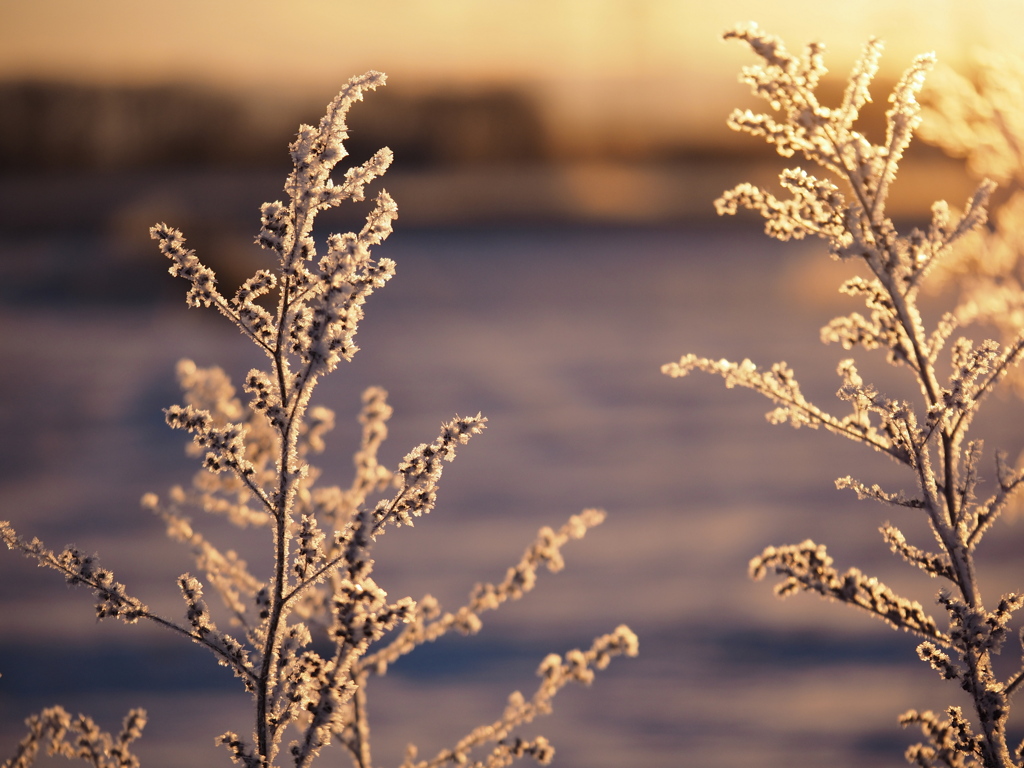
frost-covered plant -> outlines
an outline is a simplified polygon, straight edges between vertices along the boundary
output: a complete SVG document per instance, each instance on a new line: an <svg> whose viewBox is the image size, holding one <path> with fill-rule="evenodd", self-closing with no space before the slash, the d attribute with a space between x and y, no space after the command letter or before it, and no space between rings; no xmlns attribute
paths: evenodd
<svg viewBox="0 0 1024 768"><path fill-rule="evenodd" d="M999 183L1002 193L988 226L973 233L937 271L937 287L956 286L960 303L955 312L960 323L978 322L997 327L1004 341L1011 339L1024 324L1024 59L988 51L977 55L975 76L971 81L947 68L940 68L923 96L927 96L925 116L920 132L921 137L952 156L965 158L972 175L989 178ZM1019 368L1013 372L1012 380L1018 394L1024 394L1024 379Z"/></svg>
<svg viewBox="0 0 1024 768"><path fill-rule="evenodd" d="M930 711L904 713L900 722L919 724L928 742L908 749L907 761L923 767L1020 766L1023 747L1007 747L1007 722L1012 698L1024 680L1024 668L1001 679L992 664L1008 636L1011 619L1024 602L1024 594L1010 593L986 604L977 581L975 555L979 542L1024 482L1024 473L1012 467L1001 453L995 453L995 488L987 498L978 497L983 443L967 435L984 399L1024 353L1024 337L1019 326L1008 343L952 338L959 321L950 311L929 328L917 306L922 281L964 235L983 224L993 182L983 182L962 214L954 215L943 201L933 205L931 225L901 235L885 210L899 162L921 120L916 97L934 58L921 55L905 73L889 98L885 142L874 145L854 127L878 67L882 44L872 39L853 70L840 105L827 108L814 93L824 71L821 45L810 45L802 57L790 55L779 40L749 26L725 34L748 45L763 61L744 70L741 79L770 104L776 115L736 110L729 120L730 128L766 138L783 157L799 154L832 177L818 176L796 167L783 172L779 180L789 196L781 199L750 184L741 184L715 202L720 214L734 214L742 206L762 214L767 234L780 240L821 237L833 258L866 269L867 277L851 277L840 292L864 299L870 313L835 318L821 332L822 340L853 348L885 350L889 363L907 371L920 390L916 403L890 398L862 379L852 358L839 363L840 397L851 411L835 417L804 398L794 372L783 362L764 370L748 360L738 363L688 355L662 369L676 378L698 370L723 376L727 387L742 386L761 393L777 405L767 416L771 422L826 429L882 453L907 469L916 481L914 491L889 490L845 476L836 485L866 498L925 515L936 540L934 549L910 541L891 523L881 527L883 539L907 563L944 582L937 599L949 617L944 627L919 603L902 597L856 568L838 572L824 546L811 541L766 549L749 564L754 579L772 571L782 578L775 590L780 597L806 590L858 608L919 637L918 656L969 694L971 713L951 705L943 717ZM939 361L946 348L952 372L943 375Z"/></svg>
<svg viewBox="0 0 1024 768"><path fill-rule="evenodd" d="M457 448L484 429L484 417L454 417L433 442L415 447L393 471L377 462L391 412L384 390L372 387L363 394L362 441L354 456L355 476L348 488L325 485L310 458L324 448L324 435L335 425L332 411L309 403L317 382L358 351L353 340L367 297L393 277L394 262L370 254L389 234L398 210L388 193L380 191L361 231L329 236L325 255L318 258L312 231L316 215L347 200L363 201L365 186L386 171L393 157L385 148L336 183L329 176L345 155L346 115L351 105L385 82L384 75L372 71L351 80L329 106L318 127L303 125L290 149L294 167L284 186L289 202L264 203L258 243L276 255L277 271L259 270L229 298L218 290L214 272L200 261L177 230L160 223L150 230L175 274L189 282L188 305L214 307L267 355L266 369L252 369L243 380L248 402L240 400L225 371L182 361L177 370L187 403L166 409L168 425L192 433L192 453L203 461L190 489L173 487L164 499L147 493L142 505L163 517L170 537L189 546L205 582L187 572L177 579L186 609L183 623L155 614L95 559L71 547L55 553L36 539L21 539L7 522L0 522L3 542L95 593L98 618L115 617L129 623L147 619L203 646L236 675L253 698L254 729L250 739L229 732L220 737L235 763L254 768L283 764L307 767L331 741L341 745L359 768L372 766L365 683L400 657L451 630L471 635L481 628L481 615L533 589L539 568L561 569L561 547L601 522L604 514L593 509L573 516L558 531L545 527L500 583L475 585L465 606L445 612L433 597L391 599L373 580L372 544L390 527L408 525L433 509L443 463L454 458ZM622 625L584 650L548 655L537 670L542 682L530 700L514 692L502 715L430 759L420 760L411 747L403 768L439 768L445 765L505 766L524 754L547 764L554 751L543 737L527 741L513 735L516 727L550 711L550 699L569 681L586 683L616 655L636 655L637 637ZM137 766L128 746L142 730L146 714L134 709L117 739L99 731L89 719L54 708L28 719L29 732L5 768L29 766L44 742L50 751L103 766ZM270 577L260 579L232 549L221 550L194 528L185 511L192 509L223 516L236 525L266 530ZM216 622L205 593L212 590L223 601L231 629Z"/></svg>

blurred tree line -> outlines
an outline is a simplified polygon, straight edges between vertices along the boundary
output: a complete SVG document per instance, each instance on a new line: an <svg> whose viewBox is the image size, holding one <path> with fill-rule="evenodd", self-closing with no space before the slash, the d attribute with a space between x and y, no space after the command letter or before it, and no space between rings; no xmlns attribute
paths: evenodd
<svg viewBox="0 0 1024 768"><path fill-rule="evenodd" d="M282 136L293 134L297 124L312 121L324 105L312 101L268 103L267 99L190 85L114 86L38 81L0 82L0 172L40 170L143 170L174 167L267 167L288 162L281 146ZM462 92L412 93L388 89L367 100L360 111L352 116L351 139L347 144L354 159L364 158L383 145L390 146L402 160L402 168L492 163L544 162L549 157L544 124L538 108L524 93L509 89Z"/></svg>
<svg viewBox="0 0 1024 768"><path fill-rule="evenodd" d="M169 84L145 86L105 85L46 81L0 81L0 172L149 170L173 168L287 169L282 137L292 136L298 123L315 121L323 108L320 98L298 98L290 94L247 93L192 84ZM354 161L361 161L385 144L393 149L403 171L426 168L454 169L476 165L536 165L574 160L698 164L751 161L754 157L749 147L724 130L705 135L683 124L673 135L649 130L641 116L634 116L631 130L582 142L563 136L555 139L545 105L531 92L511 86L446 90L412 90L391 86L373 95L351 117L351 137L346 144ZM867 105L861 128L884 136L884 106ZM843 82L829 78L821 85L828 102L841 100Z"/></svg>

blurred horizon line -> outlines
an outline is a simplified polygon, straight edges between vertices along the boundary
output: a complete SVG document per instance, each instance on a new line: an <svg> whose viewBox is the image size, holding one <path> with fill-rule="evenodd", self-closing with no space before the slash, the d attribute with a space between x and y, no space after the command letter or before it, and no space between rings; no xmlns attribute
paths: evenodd
<svg viewBox="0 0 1024 768"><path fill-rule="evenodd" d="M185 81L138 85L87 84L61 79L0 79L0 172L150 170L170 168L275 168L286 162L285 143L293 138L300 122L315 122L327 98L292 94L258 95L246 89ZM653 116L639 106L614 118L570 118L525 85L435 85L431 87L391 86L371 94L349 112L349 154L354 157L368 156L382 146L391 147L407 169L607 162L618 163L670 163L715 162L764 159L764 143L728 128L726 121L733 107L765 109L752 98L715 109ZM884 137L884 98L877 97L863 109L859 124L867 136ZM818 87L825 103L840 100L845 80L827 76ZM890 91L896 80L879 75L873 89L876 94Z"/></svg>

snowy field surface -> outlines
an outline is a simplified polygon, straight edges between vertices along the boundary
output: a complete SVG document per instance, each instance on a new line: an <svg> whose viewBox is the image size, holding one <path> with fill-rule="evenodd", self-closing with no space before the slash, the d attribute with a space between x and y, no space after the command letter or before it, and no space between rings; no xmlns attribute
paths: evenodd
<svg viewBox="0 0 1024 768"><path fill-rule="evenodd" d="M834 292L845 273L812 244L775 244L748 223L653 228L560 226L403 230L400 218L394 236L376 251L397 261L397 277L369 300L356 358L320 386L315 402L334 408L339 423L322 464L327 478L349 481L360 391L373 383L386 387L395 410L383 456L392 465L454 414L484 413L490 424L444 472L437 510L412 529L392 530L378 542L376 578L392 597L434 595L454 609L478 580L499 580L542 525L557 525L586 506L607 509L608 521L565 551L567 566L521 601L486 617L478 637L451 636L402 660L370 688L374 757L379 766L397 766L409 741L428 757L499 714L511 690L533 691L536 667L547 653L588 645L593 636L627 622L641 638L639 659L616 659L589 690L567 689L555 700L555 713L526 730L550 737L562 768L665 767L898 766L914 735L895 724L899 712L959 704L958 692L915 659L915 641L851 610L800 596L781 603L746 575L747 562L765 546L811 539L828 543L839 568L855 565L930 607L936 587L894 560L876 529L890 517L921 545L929 543L917 521L835 490L833 480L842 474L913 490L890 462L829 434L766 424L767 401L706 376L671 381L658 368L685 353L792 364L808 397L837 412L835 367L844 352L818 344L818 328L834 315L858 308ZM237 382L259 358L237 331L213 313L184 307L185 284L166 275L154 246L145 268L109 253L109 236L67 230L17 233L0 244L0 514L22 534L91 551L150 606L177 617L184 611L173 580L193 563L137 503L143 493L190 481L195 465L183 455L184 437L164 426L161 409L178 401L172 366L181 357L224 366ZM52 703L89 713L113 730L129 707L144 706L151 718L138 748L144 766L224 766L229 756L213 740L228 728L249 734L247 695L207 653L153 627L94 622L89 596L6 551L0 556L0 758L11 754L27 714ZM1013 587L1022 525L1010 522L986 541L986 592ZM1015 404L1003 400L979 424L993 446L1021 447ZM223 547L236 547L257 571L267 566L260 532L233 533L215 521L199 521ZM892 392L907 382L885 371L878 354L862 367ZM109 284L100 267L124 267Z"/></svg>

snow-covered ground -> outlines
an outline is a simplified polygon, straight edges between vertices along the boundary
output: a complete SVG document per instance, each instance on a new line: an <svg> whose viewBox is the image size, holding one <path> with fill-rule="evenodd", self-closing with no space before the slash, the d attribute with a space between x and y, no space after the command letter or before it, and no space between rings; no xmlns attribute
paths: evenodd
<svg viewBox="0 0 1024 768"><path fill-rule="evenodd" d="M670 380L658 368L685 353L792 364L808 396L837 411L835 366L843 353L818 344L818 329L831 315L856 308L834 293L843 273L811 244L777 244L748 224L654 228L554 226L402 231L402 220L379 252L398 262L396 280L369 299L356 358L320 386L317 401L336 410L339 424L324 461L327 477L348 480L360 390L373 383L386 387L395 410L384 455L392 464L452 415L483 412L490 424L445 471L437 510L411 530L391 531L377 545L377 580L392 596L433 594L454 608L477 580L500 579L538 529L592 505L609 511L608 522L566 550L567 570L543 577L534 594L486 619L479 637L450 637L403 660L370 689L376 763L396 766L410 740L425 758L500 712L511 690L533 691L535 669L546 653L574 648L625 621L640 635L641 657L615 660L589 690L566 690L555 702L555 714L535 725L557 748L556 765L598 767L898 765L913 736L895 725L900 711L960 704L956 690L915 659L914 640L852 611L800 596L781 603L746 575L747 561L765 546L811 538L828 543L840 568L855 564L930 606L935 587L892 559L876 528L890 517L912 537L922 531L917 522L833 489L840 474L908 487L891 463L833 435L766 424L767 402L706 377ZM173 616L182 610L173 579L192 563L137 504L141 493L188 481L195 466L182 454L183 438L163 425L161 409L177 401L172 365L180 356L226 367L237 380L260 359L238 332L212 313L188 309L183 301L85 302L46 294L47 265L103 258L101 244L79 237L43 235L6 242L0 256L9 275L17 258L40 259L17 267L18 280L35 286L32 302L15 296L0 308L0 511L20 533L97 552L129 590ZM154 628L94 622L89 596L12 554L0 554L0 757L11 753L26 715L52 703L93 714L111 729L131 706L146 706L151 718L138 750L145 765L225 766L227 755L213 739L229 727L248 734L246 694L206 653ZM990 535L991 591L1010 585L1022 533L1018 522ZM997 435L987 445L1020 444L1013 402L994 403L1004 418L982 420ZM258 570L259 534L234 535L211 523L223 546L236 546ZM166 275L163 297L185 286Z"/></svg>

